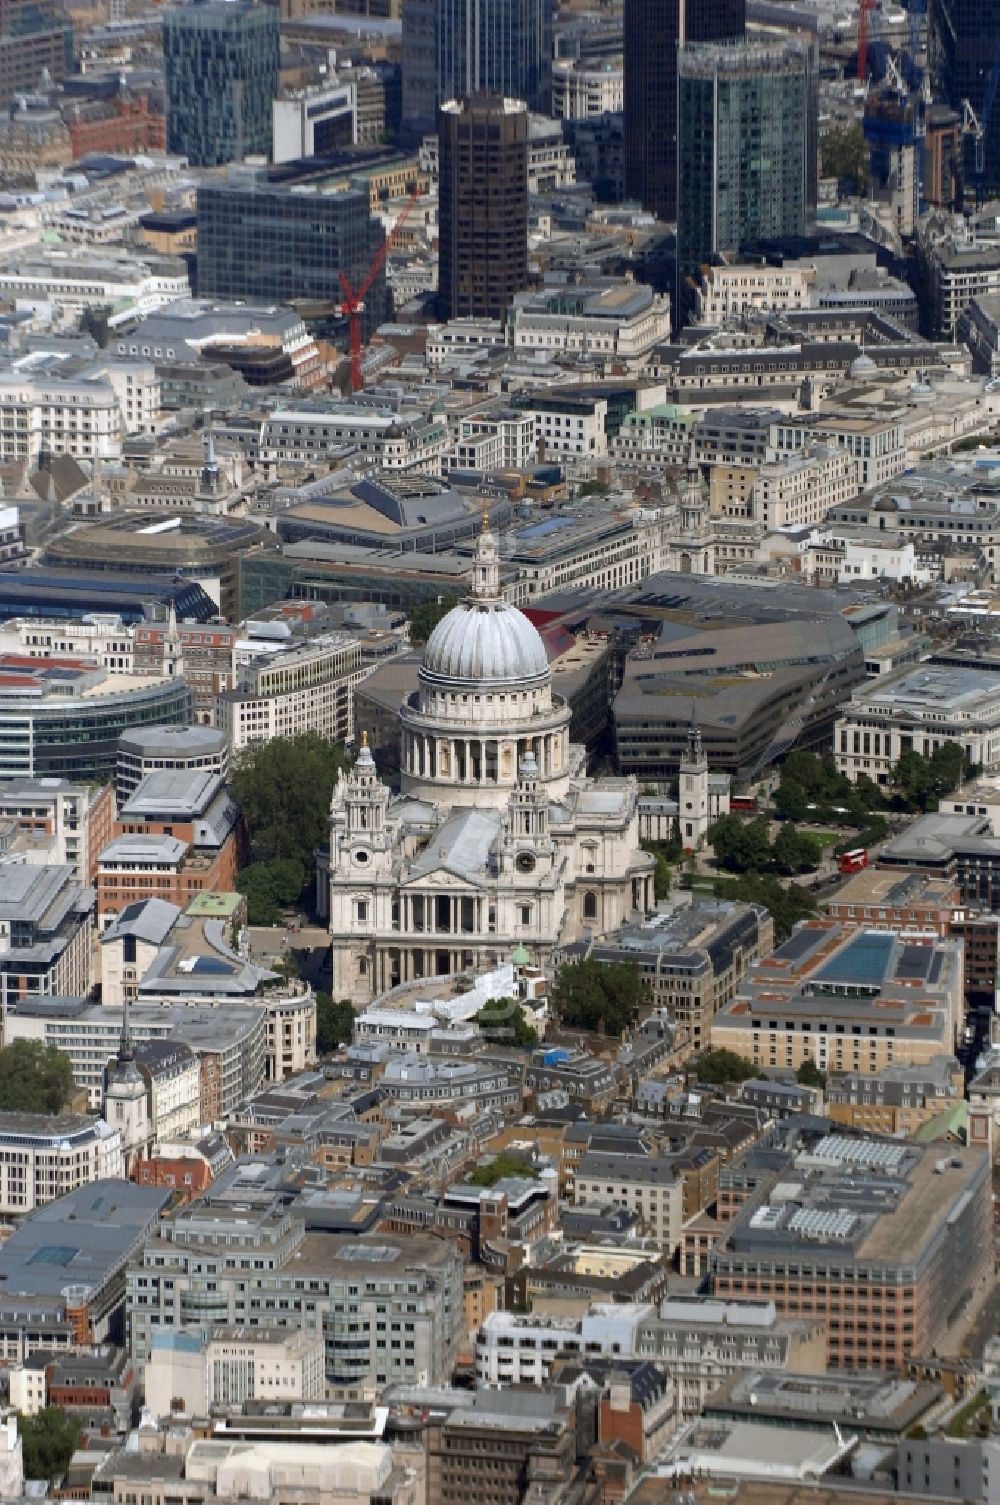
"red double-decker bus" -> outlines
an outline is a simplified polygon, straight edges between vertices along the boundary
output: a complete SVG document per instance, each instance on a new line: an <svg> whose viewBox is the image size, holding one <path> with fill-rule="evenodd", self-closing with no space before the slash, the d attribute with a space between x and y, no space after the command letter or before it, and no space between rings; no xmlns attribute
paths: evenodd
<svg viewBox="0 0 1000 1505"><path fill-rule="evenodd" d="M867 868L869 861L868 849L862 848L848 850L841 853L839 861L840 872L848 873Z"/></svg>

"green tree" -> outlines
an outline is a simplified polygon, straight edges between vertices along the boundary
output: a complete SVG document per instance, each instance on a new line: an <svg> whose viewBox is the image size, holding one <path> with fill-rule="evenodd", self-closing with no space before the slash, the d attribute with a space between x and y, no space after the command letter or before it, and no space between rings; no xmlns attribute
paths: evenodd
<svg viewBox="0 0 1000 1505"><path fill-rule="evenodd" d="M736 872L759 871L766 869L771 862L771 848L767 821L760 819L746 821L735 815L723 815L709 828L708 838L720 866Z"/></svg>
<svg viewBox="0 0 1000 1505"><path fill-rule="evenodd" d="M355 1013L350 1001L346 999L335 1001L329 993L318 991L316 995L317 1014L316 1021L316 1034L317 1054L324 1055L332 1053L341 1045L350 1043L353 1037Z"/></svg>
<svg viewBox="0 0 1000 1505"><path fill-rule="evenodd" d="M666 854L666 844L650 841L642 842L642 848L653 856L655 861L654 878L654 895L657 900L669 897L671 890L671 866Z"/></svg>
<svg viewBox="0 0 1000 1505"><path fill-rule="evenodd" d="M791 874L816 869L822 858L822 845L817 837L799 829L793 824L789 823L782 826L772 848L772 860L778 871Z"/></svg>
<svg viewBox="0 0 1000 1505"><path fill-rule="evenodd" d="M314 873L315 849L328 839L329 806L337 773L348 761L344 748L310 731L248 746L238 758L230 780L233 796L242 811L249 832L252 865L297 863L302 875L299 889ZM297 869L280 866L270 874L270 886L275 904L284 903L278 893L288 892Z"/></svg>
<svg viewBox="0 0 1000 1505"><path fill-rule="evenodd" d="M425 643L436 625L458 602L459 597L451 595L436 601L426 601L418 603L412 610L410 618L410 639L413 644L418 645Z"/></svg>
<svg viewBox="0 0 1000 1505"><path fill-rule="evenodd" d="M716 896L760 905L769 911L773 920L776 943L785 940L798 922L816 913L818 905L815 897L799 884L792 883L786 884L771 874L754 872L735 877L719 877L714 880L713 887ZM690 878L686 876L681 882L690 886Z"/></svg>
<svg viewBox="0 0 1000 1505"><path fill-rule="evenodd" d="M698 1081L711 1084L739 1083L753 1078L757 1073L757 1069L753 1062L737 1053L725 1048L711 1048L702 1052L692 1065Z"/></svg>
<svg viewBox="0 0 1000 1505"><path fill-rule="evenodd" d="M505 997L497 999L490 999L473 1018L486 1039L504 1043L511 1043L518 1047L532 1049L540 1043L538 1033L528 1022L522 1004L514 998Z"/></svg>
<svg viewBox="0 0 1000 1505"><path fill-rule="evenodd" d="M282 908L293 904L300 898L305 882L305 869L300 859L288 857L269 862L252 863L242 869L237 879L237 889L246 896L249 923L253 925L266 925L280 921Z"/></svg>
<svg viewBox="0 0 1000 1505"><path fill-rule="evenodd" d="M18 1427L22 1440L24 1472L26 1479L55 1482L65 1474L76 1446L80 1430L80 1422L59 1407L47 1406L33 1416L19 1416Z"/></svg>
<svg viewBox="0 0 1000 1505"><path fill-rule="evenodd" d="M855 193L863 193L867 185L868 173L868 156L861 123L852 123L847 125L831 127L823 133L820 140L821 176L853 181Z"/></svg>
<svg viewBox="0 0 1000 1505"><path fill-rule="evenodd" d="M284 982L288 983L300 977L300 968L294 952L289 950L284 952L275 962L272 968Z"/></svg>
<svg viewBox="0 0 1000 1505"><path fill-rule="evenodd" d="M810 1058L806 1058L798 1067L796 1073L796 1079L799 1084L817 1088L824 1089L827 1081L826 1075Z"/></svg>
<svg viewBox="0 0 1000 1505"><path fill-rule="evenodd" d="M531 1162L503 1150L486 1164L477 1167L467 1178L468 1184L479 1187L491 1188L502 1178L518 1176L538 1180L538 1172Z"/></svg>
<svg viewBox="0 0 1000 1505"><path fill-rule="evenodd" d="M269 864L259 863L250 865L240 871L236 881L237 890L244 895L247 901L247 913L248 923L253 926L265 926L277 924L281 919L281 906L277 898Z"/></svg>
<svg viewBox="0 0 1000 1505"><path fill-rule="evenodd" d="M53 1046L46 1046L39 1041L17 1040L0 1050L0 1109L52 1114L61 1111L73 1093L75 1084L70 1060Z"/></svg>
<svg viewBox="0 0 1000 1505"><path fill-rule="evenodd" d="M559 1019L569 1027L590 1030L604 1029L607 1034L620 1035L632 1024L642 1003L647 1000L639 968L633 963L603 963L592 958L579 961L565 964L558 969L550 997L551 1007Z"/></svg>

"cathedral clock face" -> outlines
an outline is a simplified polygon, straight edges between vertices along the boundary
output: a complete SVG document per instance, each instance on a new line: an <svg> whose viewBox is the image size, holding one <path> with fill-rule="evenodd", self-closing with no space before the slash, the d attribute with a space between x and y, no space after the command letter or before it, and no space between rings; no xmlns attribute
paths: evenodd
<svg viewBox="0 0 1000 1505"><path fill-rule="evenodd" d="M362 866L368 863L370 858L370 854L368 850L364 848L358 848L353 853L353 859L355 863Z"/></svg>
<svg viewBox="0 0 1000 1505"><path fill-rule="evenodd" d="M536 864L535 858L530 852L520 852L516 858L516 867L519 873L530 874L534 872Z"/></svg>

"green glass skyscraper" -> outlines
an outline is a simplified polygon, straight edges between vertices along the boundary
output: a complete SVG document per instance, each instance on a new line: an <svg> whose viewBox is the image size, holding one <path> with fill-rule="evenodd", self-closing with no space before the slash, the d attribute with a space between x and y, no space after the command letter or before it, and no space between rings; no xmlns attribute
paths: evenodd
<svg viewBox="0 0 1000 1505"><path fill-rule="evenodd" d="M678 304L682 311L688 302L689 279L717 254L747 252L763 240L804 234L809 191L810 99L815 83L808 46L795 41L684 46L678 57Z"/></svg>
<svg viewBox="0 0 1000 1505"><path fill-rule="evenodd" d="M279 63L279 19L277 6L245 0L200 0L165 10L163 17L163 48L166 92L168 151L186 156L192 165L209 167L240 160L250 153L270 157L272 141L272 105L278 91Z"/></svg>

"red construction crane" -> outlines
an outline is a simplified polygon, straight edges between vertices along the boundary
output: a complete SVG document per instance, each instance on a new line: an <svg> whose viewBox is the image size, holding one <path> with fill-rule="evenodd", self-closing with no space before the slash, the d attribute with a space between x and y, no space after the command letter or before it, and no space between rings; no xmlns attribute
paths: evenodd
<svg viewBox="0 0 1000 1505"><path fill-rule="evenodd" d="M857 63L857 75L859 80L863 82L867 81L868 18L869 12L877 8L877 0L860 0L858 28Z"/></svg>
<svg viewBox="0 0 1000 1505"><path fill-rule="evenodd" d="M361 315L364 309L364 300L407 218L419 194L419 189L413 189L391 231L384 240L361 283L356 289L352 287L345 273L341 270L339 275L343 296L338 312L348 319L351 372L351 388L354 393L363 389Z"/></svg>

